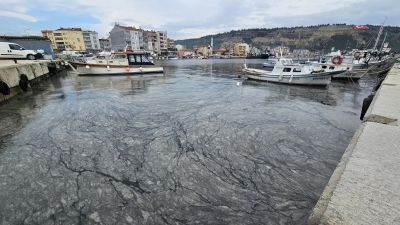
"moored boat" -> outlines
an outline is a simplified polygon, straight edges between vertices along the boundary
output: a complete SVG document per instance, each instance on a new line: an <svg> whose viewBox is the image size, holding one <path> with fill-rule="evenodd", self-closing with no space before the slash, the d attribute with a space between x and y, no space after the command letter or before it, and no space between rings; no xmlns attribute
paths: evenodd
<svg viewBox="0 0 400 225"><path fill-rule="evenodd" d="M313 85L328 85L331 81L331 76L342 72L344 71L338 71L326 72L322 70L317 70L310 64L304 64L294 63L292 59L280 58L276 63L272 71L268 71L259 69L248 68L245 63L243 71L246 73L248 79L271 82L290 84Z"/></svg>
<svg viewBox="0 0 400 225"><path fill-rule="evenodd" d="M74 70L80 75L122 75L135 74L158 73L163 73L163 67L156 65L151 61L149 60L144 52L139 52L125 51L123 52L113 53L110 58L96 59L98 58L89 59L84 62L69 62L75 69Z"/></svg>

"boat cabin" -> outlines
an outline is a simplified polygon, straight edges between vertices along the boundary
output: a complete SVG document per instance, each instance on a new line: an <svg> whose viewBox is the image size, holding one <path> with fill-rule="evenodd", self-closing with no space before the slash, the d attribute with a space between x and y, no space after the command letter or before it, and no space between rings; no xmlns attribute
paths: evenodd
<svg viewBox="0 0 400 225"><path fill-rule="evenodd" d="M131 65L154 65L147 57L144 53L124 52L120 53L116 53L112 54L109 60L128 60L128 64Z"/></svg>

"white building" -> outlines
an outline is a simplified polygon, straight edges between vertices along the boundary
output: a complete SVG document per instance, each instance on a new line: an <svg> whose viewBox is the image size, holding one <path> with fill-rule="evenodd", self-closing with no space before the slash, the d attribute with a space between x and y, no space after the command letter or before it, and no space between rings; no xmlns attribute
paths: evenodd
<svg viewBox="0 0 400 225"><path fill-rule="evenodd" d="M100 51L100 44L99 40L98 33L94 31L84 30L82 31L85 47L86 47L86 51L93 52Z"/></svg>
<svg viewBox="0 0 400 225"><path fill-rule="evenodd" d="M134 27L128 26L121 26L116 24L112 30L110 32L111 46L112 50L117 51L124 50L127 45L129 50L143 50L144 48L143 31L142 29L138 29Z"/></svg>

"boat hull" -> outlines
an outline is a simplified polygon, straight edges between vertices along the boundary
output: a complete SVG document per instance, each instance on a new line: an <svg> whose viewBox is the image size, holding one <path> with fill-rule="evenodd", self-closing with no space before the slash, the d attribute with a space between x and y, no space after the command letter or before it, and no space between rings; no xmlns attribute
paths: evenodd
<svg viewBox="0 0 400 225"><path fill-rule="evenodd" d="M281 77L278 75L270 75L262 74L260 75L246 75L248 79L261 81L279 83L287 84L308 85L313 85L324 86L328 85L331 81L331 75L318 75L314 76L294 77L292 79L290 75L285 75Z"/></svg>
<svg viewBox="0 0 400 225"><path fill-rule="evenodd" d="M79 76L80 75L127 75L138 74L159 73L163 73L163 67L154 66L150 67L142 66L144 67L111 67L107 68L107 66L100 67L96 66L97 67L88 65L90 66L86 67L88 66L77 66L76 70Z"/></svg>

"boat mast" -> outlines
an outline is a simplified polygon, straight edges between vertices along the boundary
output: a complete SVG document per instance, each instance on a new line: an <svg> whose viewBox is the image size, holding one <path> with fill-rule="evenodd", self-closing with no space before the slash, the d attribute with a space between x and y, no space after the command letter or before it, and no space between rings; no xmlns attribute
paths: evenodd
<svg viewBox="0 0 400 225"><path fill-rule="evenodd" d="M383 27L387 18L386 16L385 19L380 28L376 41L374 46L372 50L374 50L372 51L376 50L377 45L381 34L383 29Z"/></svg>
<svg viewBox="0 0 400 225"><path fill-rule="evenodd" d="M383 40L382 43L380 50L381 52L382 50L387 36L387 32L386 32Z"/></svg>

